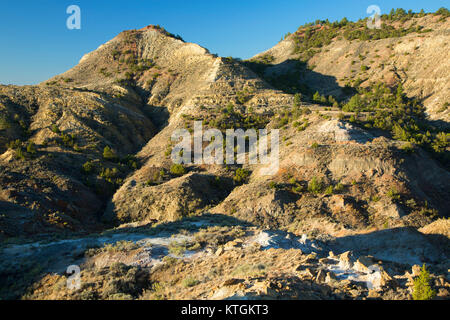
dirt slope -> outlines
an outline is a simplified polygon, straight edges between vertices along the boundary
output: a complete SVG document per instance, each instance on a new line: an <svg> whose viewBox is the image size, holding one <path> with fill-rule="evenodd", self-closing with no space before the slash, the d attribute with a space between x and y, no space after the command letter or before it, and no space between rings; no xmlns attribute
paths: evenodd
<svg viewBox="0 0 450 320"><path fill-rule="evenodd" d="M421 99L431 119L450 121L450 109L444 104L450 101L449 74L450 64L450 19L437 15L410 18L405 22L389 22L382 18L382 23L386 23L396 28L419 28L430 32L412 32L400 37L393 37L377 40L347 40L342 33L337 33L330 43L320 48L314 48L314 54L306 61L311 70L300 75L300 82L306 84L314 91L318 90L321 94L338 96L342 95L342 88L347 84L352 84L356 79L360 79L361 86L366 86L371 83L382 82L392 85L402 83L407 94ZM266 69L266 76L285 74L290 72L301 55L295 52L296 44L295 38L304 36L305 28L300 27L297 32L289 36L272 48L255 56L250 60L260 60L269 57L272 66ZM320 30L327 27L318 25L313 28Z"/></svg>

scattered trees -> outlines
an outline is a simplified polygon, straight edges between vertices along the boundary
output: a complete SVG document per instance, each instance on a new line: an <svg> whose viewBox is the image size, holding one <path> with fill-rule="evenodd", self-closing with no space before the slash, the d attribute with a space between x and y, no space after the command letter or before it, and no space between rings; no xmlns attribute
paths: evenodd
<svg viewBox="0 0 450 320"><path fill-rule="evenodd" d="M446 8L442 7L438 9L435 13L435 15L441 15L445 17L450 17L450 11Z"/></svg>

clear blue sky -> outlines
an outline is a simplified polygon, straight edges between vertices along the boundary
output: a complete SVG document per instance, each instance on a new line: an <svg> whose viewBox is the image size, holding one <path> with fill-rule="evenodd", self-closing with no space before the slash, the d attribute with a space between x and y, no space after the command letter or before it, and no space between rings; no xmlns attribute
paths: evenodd
<svg viewBox="0 0 450 320"><path fill-rule="evenodd" d="M248 58L275 45L285 33L294 31L302 24L320 19L339 20L345 17L354 20L368 16L366 10L369 5L375 4L379 6L383 13L389 13L390 9L400 7L417 11L434 11L443 6L448 7L448 1L429 0L425 1L409 0L362 0L342 1L320 0L232 0L223 1L209 0L77 0L0 0L0 84L35 84L63 72L77 64L81 57L126 29L137 29L150 24L159 24L174 34L180 34L185 41L197 43L222 56ZM66 21L69 16L66 12L67 7L73 4L81 8L81 30L67 30Z"/></svg>

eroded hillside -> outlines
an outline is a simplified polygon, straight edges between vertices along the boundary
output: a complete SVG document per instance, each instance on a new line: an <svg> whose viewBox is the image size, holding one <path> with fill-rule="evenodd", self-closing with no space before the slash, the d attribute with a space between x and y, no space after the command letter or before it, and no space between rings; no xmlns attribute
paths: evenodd
<svg viewBox="0 0 450 320"><path fill-rule="evenodd" d="M381 17L382 29L367 29L367 19L354 23L347 21L333 22L323 21L301 27L272 48L256 56L250 60L258 65L268 79L282 87L295 90L295 86L306 94L312 94L317 91L326 97L330 95L341 98L346 96L345 87L367 87L380 81L391 86L402 84L408 96L419 98L422 102L431 118L449 121L449 110L448 105L450 98L448 69L450 60L449 53L450 20L448 16L439 14L415 14L411 16L400 14L392 17L385 15ZM286 77L294 81L286 81Z"/></svg>
<svg viewBox="0 0 450 320"><path fill-rule="evenodd" d="M369 33L364 37L364 23L317 23L303 27L271 49L248 61L217 57L196 44L187 43L162 28L153 26L124 32L81 59L76 67L37 86L0 86L0 209L2 297L37 299L164 299L287 298L320 299L410 299L419 264L426 263L431 267L433 285L439 297L449 299L448 258L448 225L450 190L449 156L448 110L436 110L448 97L448 18L443 14L416 14L405 19L391 17L385 36ZM195 164L174 165L171 155L176 142L170 138L178 128L193 132L195 120L205 129L278 129L280 133L279 167L273 175L264 174L267 164L219 165ZM83 286L74 292L65 288L67 265L81 265ZM375 266L381 279L373 279L371 275Z"/></svg>

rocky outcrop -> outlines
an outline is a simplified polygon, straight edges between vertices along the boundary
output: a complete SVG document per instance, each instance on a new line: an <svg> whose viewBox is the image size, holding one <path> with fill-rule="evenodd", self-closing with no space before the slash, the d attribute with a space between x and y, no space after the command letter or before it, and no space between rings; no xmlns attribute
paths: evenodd
<svg viewBox="0 0 450 320"><path fill-rule="evenodd" d="M127 222L138 221L143 222L154 220L160 222L175 221L192 214L221 201L227 194L231 187L230 182L224 181L219 185L217 184L214 176L196 173L191 173L182 177L176 178L162 184L151 186L131 180L129 181L116 192L105 214L105 218L110 219L117 219L122 222Z"/></svg>

